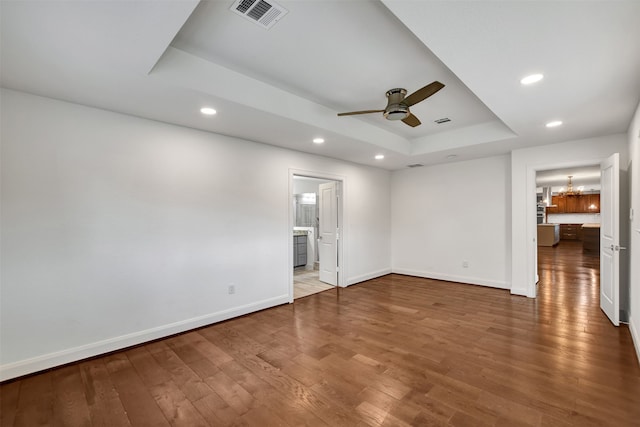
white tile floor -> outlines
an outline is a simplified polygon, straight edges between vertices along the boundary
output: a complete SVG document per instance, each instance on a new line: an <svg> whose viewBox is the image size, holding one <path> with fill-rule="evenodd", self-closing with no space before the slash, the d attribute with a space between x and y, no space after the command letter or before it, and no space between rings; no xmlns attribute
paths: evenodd
<svg viewBox="0 0 640 427"><path fill-rule="evenodd" d="M300 298L330 289L334 288L334 286L324 283L319 280L319 274L318 270L307 270L303 267L294 269L294 299Z"/></svg>

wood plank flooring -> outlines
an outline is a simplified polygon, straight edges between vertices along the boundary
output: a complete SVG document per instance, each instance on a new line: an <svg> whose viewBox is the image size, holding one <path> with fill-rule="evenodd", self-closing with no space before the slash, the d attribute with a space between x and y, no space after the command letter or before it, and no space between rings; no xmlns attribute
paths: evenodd
<svg viewBox="0 0 640 427"><path fill-rule="evenodd" d="M1 426L426 426L640 426L640 371L627 326L613 327L597 307L598 266L594 259L561 242L557 248L542 248L539 258L541 280L538 300L512 296L507 291L392 274L344 289L333 289L280 306L137 347L1 384Z"/></svg>

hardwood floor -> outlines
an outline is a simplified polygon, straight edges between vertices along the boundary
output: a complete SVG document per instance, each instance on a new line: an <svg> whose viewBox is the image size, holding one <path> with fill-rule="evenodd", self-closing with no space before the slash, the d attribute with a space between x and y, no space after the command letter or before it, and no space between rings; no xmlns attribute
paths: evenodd
<svg viewBox="0 0 640 427"><path fill-rule="evenodd" d="M565 244L539 251L541 278L538 300L512 296L508 291L395 275L390 275L344 289L330 290L280 306L123 351L1 384L2 426L66 425L71 426L155 426L172 425L195 426L381 426L640 426L640 371L627 326L612 327L597 305L598 263Z"/></svg>
<svg viewBox="0 0 640 427"><path fill-rule="evenodd" d="M308 296L334 288L334 286L324 283L319 280L319 270L306 270L304 267L294 268L294 299L296 299Z"/></svg>

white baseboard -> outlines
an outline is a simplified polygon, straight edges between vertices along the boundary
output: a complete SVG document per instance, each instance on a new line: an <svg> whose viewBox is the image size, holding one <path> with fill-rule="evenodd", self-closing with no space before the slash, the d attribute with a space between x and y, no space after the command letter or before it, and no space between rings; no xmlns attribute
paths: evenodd
<svg viewBox="0 0 640 427"><path fill-rule="evenodd" d="M385 269L374 272L368 273L364 275L356 276L357 277L348 278L346 282L346 286L348 286L368 280L383 276L391 273L392 272L390 268Z"/></svg>
<svg viewBox="0 0 640 427"><path fill-rule="evenodd" d="M467 276L459 276L440 273L399 268L395 268L391 270L394 273L425 278L455 282L467 284L478 285L502 289L510 289L509 285L505 282Z"/></svg>
<svg viewBox="0 0 640 427"><path fill-rule="evenodd" d="M528 289L524 287L516 288L512 288L514 287L510 288L511 294L515 295L524 296L528 296Z"/></svg>
<svg viewBox="0 0 640 427"><path fill-rule="evenodd" d="M218 312L165 325L154 328L80 346L19 361L7 364L0 365L0 382L58 366L107 353L201 327L250 313L290 302L290 295L280 296Z"/></svg>
<svg viewBox="0 0 640 427"><path fill-rule="evenodd" d="M636 354L639 364L640 362L640 328L636 327L635 320L630 314L629 319L629 327L636 352Z"/></svg>

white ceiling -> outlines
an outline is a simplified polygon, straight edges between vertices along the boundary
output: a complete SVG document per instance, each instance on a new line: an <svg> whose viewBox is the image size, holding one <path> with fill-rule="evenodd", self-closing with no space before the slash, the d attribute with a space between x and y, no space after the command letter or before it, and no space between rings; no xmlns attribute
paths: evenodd
<svg viewBox="0 0 640 427"><path fill-rule="evenodd" d="M233 1L51 1L1 1L0 58L2 86L91 106L388 169L399 169L413 163L439 163L507 153L512 149L625 132L640 99L640 3L636 1L424 1L280 1L289 13L268 31L228 11ZM337 117L337 112L384 108L386 90L403 86L410 93L437 79L447 87L411 109L423 124L415 128L386 120L380 115ZM531 87L520 86L519 79L532 72L544 72L545 80ZM198 111L205 104L219 110L215 117L202 117ZM564 120L562 128L546 129L543 124L552 119ZM320 146L310 141L319 135L327 141ZM445 116L453 121L440 125L432 122ZM378 152L387 156L382 162L372 159Z"/></svg>
<svg viewBox="0 0 640 427"><path fill-rule="evenodd" d="M566 190L568 183L568 177L572 175L572 184L575 189L581 186L586 190L599 190L601 174L599 165L586 166L540 171L536 172L536 185L539 187L565 187Z"/></svg>

